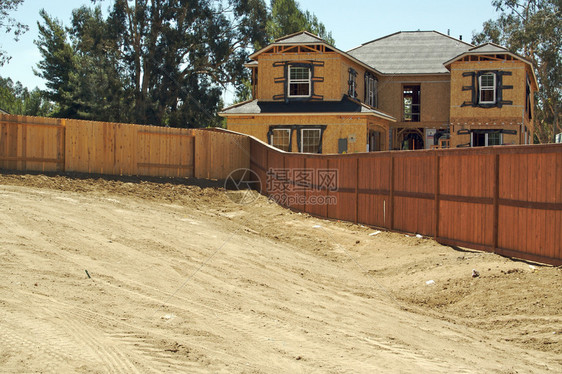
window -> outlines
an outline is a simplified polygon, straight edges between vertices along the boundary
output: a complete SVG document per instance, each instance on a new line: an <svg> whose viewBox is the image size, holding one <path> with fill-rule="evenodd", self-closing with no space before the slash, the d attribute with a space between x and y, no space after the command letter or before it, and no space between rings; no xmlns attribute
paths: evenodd
<svg viewBox="0 0 562 374"><path fill-rule="evenodd" d="M301 129L301 153L319 153L320 151L321 129Z"/></svg>
<svg viewBox="0 0 562 374"><path fill-rule="evenodd" d="M356 90L357 86L357 80L356 82L357 73L354 69L350 68L349 70L348 91L348 95L353 98L357 98L357 94Z"/></svg>
<svg viewBox="0 0 562 374"><path fill-rule="evenodd" d="M365 102L366 104L376 108L378 106L377 97L377 89L378 89L377 85L378 81L371 75L368 72L365 76L365 85L366 89Z"/></svg>
<svg viewBox="0 0 562 374"><path fill-rule="evenodd" d="M496 101L496 75L493 73L484 73L479 78L479 104L494 104Z"/></svg>
<svg viewBox="0 0 562 374"><path fill-rule="evenodd" d="M288 94L288 97L307 97L311 96L311 77L310 68L306 67L296 66L289 66Z"/></svg>
<svg viewBox="0 0 562 374"><path fill-rule="evenodd" d="M420 85L414 85L410 86L404 86L403 91L404 115L404 122L420 122L420 103L421 89Z"/></svg>
<svg viewBox="0 0 562 374"><path fill-rule="evenodd" d="M502 144L502 134L498 132L493 132L495 133L488 133L487 136L487 146L491 146L500 145Z"/></svg>
<svg viewBox="0 0 562 374"><path fill-rule="evenodd" d="M528 74L526 77L526 110L529 121L533 118L531 100L531 86Z"/></svg>
<svg viewBox="0 0 562 374"><path fill-rule="evenodd" d="M289 152L291 151L290 147L291 143L291 129L272 129L270 137L270 144L279 149Z"/></svg>
<svg viewBox="0 0 562 374"><path fill-rule="evenodd" d="M502 145L503 139L500 130L485 131L479 130L481 131L471 131L471 146L474 147Z"/></svg>

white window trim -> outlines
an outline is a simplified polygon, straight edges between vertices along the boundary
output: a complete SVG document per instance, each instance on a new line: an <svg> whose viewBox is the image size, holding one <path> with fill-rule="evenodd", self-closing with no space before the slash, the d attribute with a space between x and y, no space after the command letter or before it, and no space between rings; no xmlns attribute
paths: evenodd
<svg viewBox="0 0 562 374"><path fill-rule="evenodd" d="M309 129L303 128L299 130L301 131L300 138L300 153L304 153L303 148L304 150L304 131L318 131L319 135L319 139L321 142L321 136L322 134L321 129L315 129L317 128L311 129ZM313 152L316 153L318 152ZM307 153L309 153L308 151Z"/></svg>
<svg viewBox="0 0 562 374"><path fill-rule="evenodd" d="M351 92L348 92L352 98L357 98L357 74L354 70L350 70L349 73L349 85L348 90Z"/></svg>
<svg viewBox="0 0 562 374"><path fill-rule="evenodd" d="M371 76L367 76L367 91L366 104L371 106L373 107L377 107L377 99L376 95L377 85L377 80L373 77Z"/></svg>
<svg viewBox="0 0 562 374"><path fill-rule="evenodd" d="M277 129L272 129L271 132L272 130L270 137L270 144L275 147L279 149L281 149L282 148L278 148L273 142L274 134L274 132L279 131L284 131L289 134L288 135L289 140L289 144L286 144L289 146L291 142L291 129L289 128L281 128Z"/></svg>
<svg viewBox="0 0 562 374"><path fill-rule="evenodd" d="M311 79L311 69L306 67L300 66L289 65L288 68L288 80L287 91L288 89L287 96L290 98L303 98L310 97L311 95L312 82ZM291 95L291 84L302 84L304 83L308 84L308 94L306 95ZM298 68L307 69L308 71L308 79L291 79L291 69L294 68Z"/></svg>
<svg viewBox="0 0 562 374"><path fill-rule="evenodd" d="M482 104L495 104L496 102L497 80L496 74L492 73L486 73L479 76L479 103ZM490 88L483 89L482 84L482 77L486 76L490 76L490 74L493 78L493 86ZM493 93L493 100L491 101L486 101L482 100L482 92L483 90L488 91L492 91ZM485 87L489 87L491 86L487 86Z"/></svg>

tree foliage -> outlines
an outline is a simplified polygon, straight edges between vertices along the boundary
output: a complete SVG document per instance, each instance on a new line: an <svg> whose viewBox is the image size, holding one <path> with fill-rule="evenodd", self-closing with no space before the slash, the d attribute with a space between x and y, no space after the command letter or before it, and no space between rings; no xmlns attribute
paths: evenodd
<svg viewBox="0 0 562 374"><path fill-rule="evenodd" d="M266 30L266 42L253 45L256 50L263 48L268 44L281 37L303 31L307 31L317 35L326 41L328 44L335 45L335 41L331 33L327 31L325 25L312 13L307 10L303 11L296 0L271 0L271 10L267 17ZM241 84L237 85L235 102L242 102L250 99L252 90L249 77L245 77Z"/></svg>
<svg viewBox="0 0 562 374"><path fill-rule="evenodd" d="M0 0L0 33L4 32L7 34L13 34L16 42L22 34L28 31L29 27L19 22L15 18L10 17L10 13L16 10L22 4L24 0ZM10 58L4 50L0 49L0 66L2 66L10 60Z"/></svg>
<svg viewBox="0 0 562 374"><path fill-rule="evenodd" d="M333 43L331 35L312 13L302 11L294 0L273 0L270 13L264 0L112 0L107 13L100 9L101 0L92 0L93 6L73 10L72 24L68 28L42 10L37 43L43 57L35 73L46 80L48 98L57 103L57 116L98 120L187 127L216 126L223 123L217 114L222 105L221 96L225 86L235 86L244 96L248 94L249 72L243 66L253 49L262 47L277 37L297 31L307 30L326 38L328 42Z"/></svg>
<svg viewBox="0 0 562 374"><path fill-rule="evenodd" d="M72 27L66 28L42 11L43 23L39 25L40 35L37 42L43 58L38 67L38 75L46 79L49 96L60 105L60 114L72 118L87 118L147 124L192 127L220 124L217 114L220 104L222 89L226 84L238 85L246 75L243 65L248 56L250 46L264 42L266 8L263 0L135 0L114 0L107 17L103 19L101 9L83 7L73 12Z"/></svg>
<svg viewBox="0 0 562 374"><path fill-rule="evenodd" d="M517 53L530 60L536 69L539 91L536 96L537 107L535 113L535 131L536 141L543 143L551 141L555 133L562 132L560 121L562 114L562 0L495 0L491 2L500 13L499 18L495 20L490 20L484 23L482 32L473 35L473 43L478 44L489 41L504 45L513 52Z"/></svg>
<svg viewBox="0 0 562 374"><path fill-rule="evenodd" d="M319 36L332 45L336 44L330 32L327 32L326 27L318 20L317 16L308 11L303 11L300 7L299 3L295 0L271 0L271 13L268 19L267 26L267 32L270 42L285 35L296 33L302 31L308 31Z"/></svg>
<svg viewBox="0 0 562 374"><path fill-rule="evenodd" d="M45 99L41 91L37 88L31 91L24 87L22 85L19 81L15 83L9 78L4 78L0 77L0 108L11 114L19 115L42 116L49 116L54 110L52 103Z"/></svg>

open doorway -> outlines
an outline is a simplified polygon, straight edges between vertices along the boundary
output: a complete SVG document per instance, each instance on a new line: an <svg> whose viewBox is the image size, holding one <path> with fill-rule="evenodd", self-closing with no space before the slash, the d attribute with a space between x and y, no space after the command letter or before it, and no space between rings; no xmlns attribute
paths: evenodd
<svg viewBox="0 0 562 374"><path fill-rule="evenodd" d="M382 142L383 138L382 134L380 131L370 130L369 132L368 145L368 151L370 152L381 151L383 150L383 146Z"/></svg>
<svg viewBox="0 0 562 374"><path fill-rule="evenodd" d="M405 150L417 150L425 148L425 143L423 137L423 129L404 129L398 133L398 138L400 146L400 149Z"/></svg>

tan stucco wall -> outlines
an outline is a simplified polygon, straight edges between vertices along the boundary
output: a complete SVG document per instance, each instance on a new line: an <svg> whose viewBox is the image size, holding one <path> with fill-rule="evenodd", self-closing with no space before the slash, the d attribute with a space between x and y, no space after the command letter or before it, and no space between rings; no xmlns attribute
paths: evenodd
<svg viewBox="0 0 562 374"><path fill-rule="evenodd" d="M522 120L525 106L526 88L526 64L520 61L512 60L514 61L457 61L451 65L451 106L450 111L451 117L451 121L463 119L479 119L483 122L487 119L519 118L519 123ZM513 105L505 105L501 108L482 108L469 106L461 107L464 101L471 101L472 97L471 90L463 91L461 87L473 85L471 77L464 77L461 75L465 72L487 71L492 70L511 71L511 76L503 75L503 85L512 85L514 89L504 89L502 92L503 100L513 101Z"/></svg>
<svg viewBox="0 0 562 374"><path fill-rule="evenodd" d="M324 131L322 143L322 150L324 154L338 152L338 139L343 138L348 138L348 153L363 152L367 152L367 143L368 123L370 127L388 131L388 121L378 118L370 118L366 116L353 115L313 116L267 116L229 117L227 121L227 129L253 136L267 143L268 143L267 134L271 125L327 125L326 130ZM297 153L297 133L293 132L292 144L293 146L292 151Z"/></svg>
<svg viewBox="0 0 562 374"><path fill-rule="evenodd" d="M403 120L403 87L406 85L413 85L420 84L421 88L420 117L419 127L434 127L449 123L450 91L450 77L447 73L437 75L403 75L385 76L379 79L379 109L391 115L396 118L399 123Z"/></svg>
<svg viewBox="0 0 562 374"><path fill-rule="evenodd" d="M323 99L329 101L337 101L341 100L343 94L340 89L340 72L342 68L340 55L336 53L312 53L268 53L258 56L259 69L258 88L257 99L261 101L273 101L273 97L284 93L284 83L275 83L275 78L284 78L284 66L273 67L274 62L297 62L320 61L324 62L324 66L314 66L314 77L324 77L324 82L314 82L314 94L323 96Z"/></svg>
<svg viewBox="0 0 562 374"><path fill-rule="evenodd" d="M458 130L492 130L503 129L517 131L517 134L502 134L502 141L504 145L515 145L523 143L520 140L521 136L520 125L515 125L517 124L499 126L493 125L480 125L470 124L468 125L453 125L451 128L451 132L450 147L454 148L462 144L470 143L471 135L469 134L463 134L461 135L457 134Z"/></svg>

